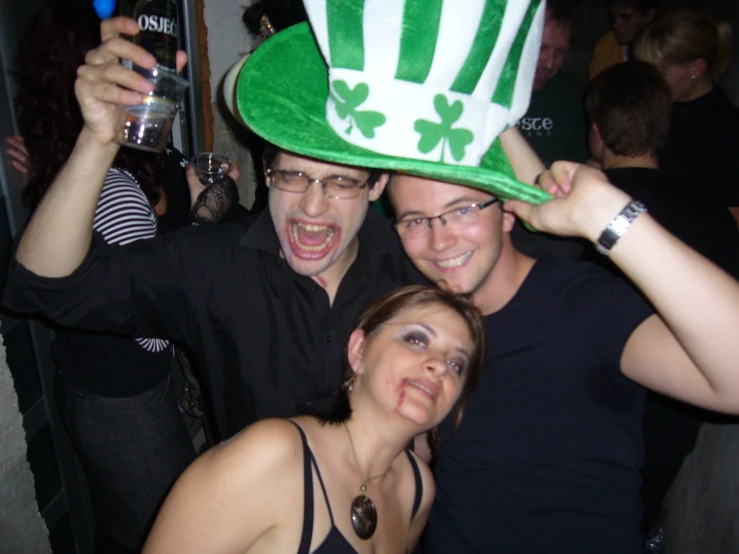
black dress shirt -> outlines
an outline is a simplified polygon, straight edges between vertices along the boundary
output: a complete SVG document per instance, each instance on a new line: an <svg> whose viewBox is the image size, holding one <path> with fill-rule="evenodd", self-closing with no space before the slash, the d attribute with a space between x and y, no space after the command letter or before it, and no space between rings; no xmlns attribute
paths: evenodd
<svg viewBox="0 0 739 554"><path fill-rule="evenodd" d="M407 259L389 223L371 209L358 235L360 243L357 257L339 286L333 305L329 304L328 294L310 278L295 273L279 255L279 242L268 210L250 224L192 227L179 232L116 248L95 244L80 267L70 276L58 279L40 278L15 262L2 302L4 308L16 314L45 317L58 324L91 331L167 338L188 348L194 354L208 386L216 422L223 438L228 438L253 421L267 417L287 417L302 412L307 401L339 389L343 351L359 314L380 295L403 285L424 280Z"/></svg>

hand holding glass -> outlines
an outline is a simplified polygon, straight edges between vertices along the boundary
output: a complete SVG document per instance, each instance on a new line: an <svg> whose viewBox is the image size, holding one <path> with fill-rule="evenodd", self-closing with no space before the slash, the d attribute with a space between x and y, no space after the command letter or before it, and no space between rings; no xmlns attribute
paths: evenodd
<svg viewBox="0 0 739 554"><path fill-rule="evenodd" d="M155 70L150 79L154 86L154 90L146 96L140 105L124 107L126 115L124 125L117 137L117 142L122 145L153 152L161 152L166 146L175 114L184 97L185 92L189 84L186 80L172 73L162 70Z"/></svg>
<svg viewBox="0 0 739 554"><path fill-rule="evenodd" d="M228 157L211 152L202 152L193 156L189 162L198 178L202 184L208 186L221 181L226 177L231 169L231 161Z"/></svg>

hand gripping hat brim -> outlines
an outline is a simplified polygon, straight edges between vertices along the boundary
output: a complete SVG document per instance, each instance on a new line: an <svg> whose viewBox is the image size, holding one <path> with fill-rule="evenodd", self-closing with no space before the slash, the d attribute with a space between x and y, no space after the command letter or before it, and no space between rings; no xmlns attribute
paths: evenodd
<svg viewBox="0 0 739 554"><path fill-rule="evenodd" d="M491 193L503 199L517 199L537 203L547 200L550 196L543 191L517 181L497 138L489 140L477 160L463 159L469 131L455 124L464 109L453 95L433 94L428 103L433 105L439 120L416 118L409 137L397 136L404 132L384 123L400 120L404 114L386 116L381 113L390 103L397 104L386 92L385 98L374 104L368 102L367 85L361 82L351 82L352 74L340 74L341 79L330 77L328 67L309 25L303 23L280 32L258 47L245 64L237 83L237 105L245 124L261 137L282 149L301 155L333 163L369 168L391 170L441 181L471 186ZM426 159L391 154L405 149L408 142L425 152ZM371 149L352 142L351 135L358 137L359 142L375 139ZM377 151L378 137L385 152ZM461 148L452 141L460 138Z"/></svg>

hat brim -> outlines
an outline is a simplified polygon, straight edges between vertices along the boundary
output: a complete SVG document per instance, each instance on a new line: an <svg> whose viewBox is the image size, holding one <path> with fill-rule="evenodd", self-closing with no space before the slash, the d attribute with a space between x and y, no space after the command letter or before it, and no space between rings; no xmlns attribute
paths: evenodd
<svg viewBox="0 0 739 554"><path fill-rule="evenodd" d="M338 164L396 171L446 182L470 186L493 194L503 199L518 199L533 203L539 203L551 198L546 191L518 182L497 138L478 166L464 166L382 155L351 144L339 137L326 121L326 102L328 95L328 69L307 23L301 23L278 33L259 46L245 63L237 83L237 107L246 125L255 133L276 146L300 155Z"/></svg>

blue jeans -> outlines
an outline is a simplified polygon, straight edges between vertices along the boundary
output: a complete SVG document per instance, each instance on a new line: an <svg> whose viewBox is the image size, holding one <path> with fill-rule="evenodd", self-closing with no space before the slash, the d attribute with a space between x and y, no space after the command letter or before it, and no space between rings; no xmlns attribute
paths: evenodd
<svg viewBox="0 0 739 554"><path fill-rule="evenodd" d="M110 536L130 549L137 550L143 545L160 506L175 480L194 459L195 454L189 434L178 408L170 376L152 389L136 396L121 398L106 397L71 386L64 381L63 375L57 373L57 399L60 413L82 465L89 484L96 521Z"/></svg>

